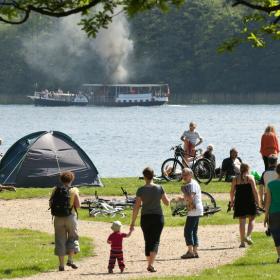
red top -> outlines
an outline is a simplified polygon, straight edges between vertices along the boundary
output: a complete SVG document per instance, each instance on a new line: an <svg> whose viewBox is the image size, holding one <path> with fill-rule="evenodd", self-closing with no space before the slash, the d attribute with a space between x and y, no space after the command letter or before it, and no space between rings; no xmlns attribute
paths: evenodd
<svg viewBox="0 0 280 280"><path fill-rule="evenodd" d="M272 154L276 154L276 156L279 152L279 146L277 136L273 133L269 132L271 133L266 133L262 135L261 141L261 145L260 152L262 155L263 156L267 157Z"/></svg>
<svg viewBox="0 0 280 280"><path fill-rule="evenodd" d="M120 250L122 250L122 242L124 237L127 237L127 234L125 233L118 232L114 232L109 236L107 241L110 241L111 247L111 249Z"/></svg>

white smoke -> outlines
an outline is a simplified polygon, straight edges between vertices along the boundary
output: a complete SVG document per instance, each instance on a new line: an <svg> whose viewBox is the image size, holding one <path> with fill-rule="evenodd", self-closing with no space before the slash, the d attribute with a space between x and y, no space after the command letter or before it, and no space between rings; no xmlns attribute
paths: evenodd
<svg viewBox="0 0 280 280"><path fill-rule="evenodd" d="M24 55L26 62L32 67L44 72L49 76L64 81L83 75L83 65L90 63L95 64L97 60L99 61L106 71L106 80L113 82L125 82L129 78L128 71L128 59L133 50L133 42L129 37L129 28L127 20L124 14L120 14L113 18L113 22L109 25L108 29L101 29L96 38L88 38L85 33L78 24L80 20L80 15L75 15L59 20L53 29L47 33L42 31L38 34L33 34L32 38L23 39ZM99 83L93 77L89 82ZM98 66L92 65L93 68Z"/></svg>

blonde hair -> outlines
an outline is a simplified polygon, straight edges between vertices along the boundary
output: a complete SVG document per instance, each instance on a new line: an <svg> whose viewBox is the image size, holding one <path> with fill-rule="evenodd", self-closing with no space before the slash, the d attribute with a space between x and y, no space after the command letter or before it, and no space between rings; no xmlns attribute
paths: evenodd
<svg viewBox="0 0 280 280"><path fill-rule="evenodd" d="M268 125L265 130L265 133L275 133L273 134L277 133L275 131L275 127L271 125Z"/></svg>
<svg viewBox="0 0 280 280"><path fill-rule="evenodd" d="M189 126L191 126L195 128L197 127L197 124L195 122L191 121L189 124Z"/></svg>

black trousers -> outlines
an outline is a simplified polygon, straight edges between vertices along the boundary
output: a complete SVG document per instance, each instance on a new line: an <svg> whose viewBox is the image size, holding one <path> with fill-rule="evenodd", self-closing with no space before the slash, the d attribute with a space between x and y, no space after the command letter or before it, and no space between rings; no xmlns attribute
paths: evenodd
<svg viewBox="0 0 280 280"><path fill-rule="evenodd" d="M164 217L161 215L151 214L147 214L149 215L145 215L141 216L141 222L140 222L144 237L145 243L145 256L150 256L150 252L153 252L157 253L158 252L158 248L159 246L161 233L164 225Z"/></svg>
<svg viewBox="0 0 280 280"><path fill-rule="evenodd" d="M265 171L268 170L268 157L264 156L263 155L263 159L265 167Z"/></svg>

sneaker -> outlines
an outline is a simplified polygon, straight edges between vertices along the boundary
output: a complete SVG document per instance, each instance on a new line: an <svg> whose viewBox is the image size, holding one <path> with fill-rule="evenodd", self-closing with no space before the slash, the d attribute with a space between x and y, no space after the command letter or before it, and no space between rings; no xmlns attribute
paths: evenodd
<svg viewBox="0 0 280 280"><path fill-rule="evenodd" d="M124 268L121 268L120 271L122 274L124 270Z"/></svg>
<svg viewBox="0 0 280 280"><path fill-rule="evenodd" d="M250 238L252 237L247 237L249 236L245 237L244 241L249 245L252 245L253 243L252 239Z"/></svg>
<svg viewBox="0 0 280 280"><path fill-rule="evenodd" d="M241 243L239 246L239 248L245 248L245 246L246 248L245 243Z"/></svg>
<svg viewBox="0 0 280 280"><path fill-rule="evenodd" d="M152 266L148 266L147 269L147 271L152 272L150 273L157 272L157 270Z"/></svg>
<svg viewBox="0 0 280 280"><path fill-rule="evenodd" d="M76 264L69 262L68 261L66 265L69 266L74 269L77 269L78 267Z"/></svg>
<svg viewBox="0 0 280 280"><path fill-rule="evenodd" d="M195 254L188 252L187 253L182 255L181 258L182 259L190 259L195 258Z"/></svg>
<svg viewBox="0 0 280 280"><path fill-rule="evenodd" d="M108 273L111 274L113 274L113 269L108 269Z"/></svg>
<svg viewBox="0 0 280 280"><path fill-rule="evenodd" d="M59 271L64 271L64 269L65 271L64 266L59 266Z"/></svg>
<svg viewBox="0 0 280 280"><path fill-rule="evenodd" d="M196 258L200 258L199 257L198 253L194 253L194 257Z"/></svg>

